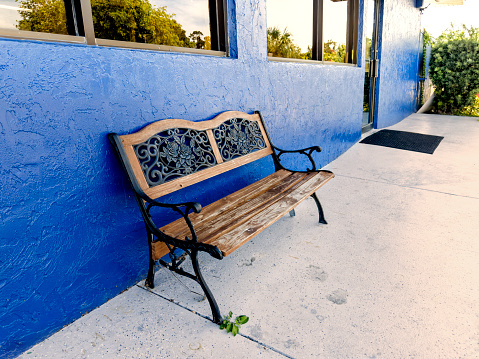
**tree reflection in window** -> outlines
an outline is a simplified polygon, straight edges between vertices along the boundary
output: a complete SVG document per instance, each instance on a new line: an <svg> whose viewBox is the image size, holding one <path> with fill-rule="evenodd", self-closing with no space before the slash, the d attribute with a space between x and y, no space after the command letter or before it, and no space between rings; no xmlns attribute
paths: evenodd
<svg viewBox="0 0 479 359"><path fill-rule="evenodd" d="M311 49L309 46L307 47L308 51L303 53L301 52L301 48L295 43L292 35L286 27L282 32L278 27L269 27L267 30L267 47L268 55L274 57L292 58L305 59L311 59Z"/></svg>
<svg viewBox="0 0 479 359"><path fill-rule="evenodd" d="M21 0L17 6L19 6L18 12L20 16L20 20L17 20L16 28L20 30L51 33L58 34L68 34L65 7L63 0Z"/></svg>
<svg viewBox="0 0 479 359"><path fill-rule="evenodd" d="M267 0L267 43L268 57L278 57L302 59L344 63L357 63L357 51L359 0Z"/></svg>
<svg viewBox="0 0 479 359"><path fill-rule="evenodd" d="M166 6L154 7L148 0L91 0L91 4L95 37L104 39L124 41L184 47L195 47L190 40L182 26L175 20L174 15L167 12Z"/></svg>
<svg viewBox="0 0 479 359"><path fill-rule="evenodd" d="M93 26L96 38L121 41L211 50L211 38L209 26L208 0L180 1L165 0L155 1L155 5L146 0L90 0L93 22ZM84 35L69 31L67 16L64 5L71 6L70 0L31 0L19 0L17 4L20 17L15 27L20 30L70 35ZM179 22L175 13L169 11L169 5L177 11L183 11L187 13L179 13L178 18L183 18L184 24ZM191 9L197 10L188 22L188 12L186 5ZM201 24L200 28L194 28L195 24ZM185 29L190 29L189 35Z"/></svg>
<svg viewBox="0 0 479 359"><path fill-rule="evenodd" d="M324 51L323 60L328 61L344 63L348 63L347 58L346 42L348 22L348 0L330 0L328 1L323 1L323 27Z"/></svg>

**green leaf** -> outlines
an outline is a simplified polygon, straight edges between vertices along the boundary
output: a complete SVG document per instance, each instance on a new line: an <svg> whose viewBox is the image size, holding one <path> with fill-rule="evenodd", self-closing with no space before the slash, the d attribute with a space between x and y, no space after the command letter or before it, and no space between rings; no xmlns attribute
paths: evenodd
<svg viewBox="0 0 479 359"><path fill-rule="evenodd" d="M236 336L238 334L239 330L239 329L237 325L233 325L232 332L233 336Z"/></svg>
<svg viewBox="0 0 479 359"><path fill-rule="evenodd" d="M233 325L233 323L228 323L227 327L226 325L226 330L228 333L232 331Z"/></svg>
<svg viewBox="0 0 479 359"><path fill-rule="evenodd" d="M249 320L249 317L245 315L241 315L236 318L236 322L242 325L242 324L246 324Z"/></svg>
<svg viewBox="0 0 479 359"><path fill-rule="evenodd" d="M224 321L220 324L220 329L222 330L226 328L228 322L226 320L222 320Z"/></svg>
<svg viewBox="0 0 479 359"><path fill-rule="evenodd" d="M231 318L232 318L233 314L231 311L228 313L228 317Z"/></svg>

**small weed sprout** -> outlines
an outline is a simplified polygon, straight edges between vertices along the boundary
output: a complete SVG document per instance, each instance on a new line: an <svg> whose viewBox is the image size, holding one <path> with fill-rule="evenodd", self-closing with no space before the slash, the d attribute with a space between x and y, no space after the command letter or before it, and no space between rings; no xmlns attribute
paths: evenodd
<svg viewBox="0 0 479 359"><path fill-rule="evenodd" d="M234 321L235 322L232 321L233 313L230 311L226 317L225 315L220 325L220 330L226 329L226 332L229 333L231 332L235 337L239 332L241 325L245 324L248 322L249 318L248 316L244 315L237 316Z"/></svg>

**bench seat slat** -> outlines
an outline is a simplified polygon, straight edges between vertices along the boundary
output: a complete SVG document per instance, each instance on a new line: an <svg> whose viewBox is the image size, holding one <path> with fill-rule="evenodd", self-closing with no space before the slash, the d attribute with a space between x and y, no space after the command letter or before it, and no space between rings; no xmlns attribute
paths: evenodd
<svg viewBox="0 0 479 359"><path fill-rule="evenodd" d="M300 185L307 174L303 173L293 173L275 186L271 186L265 191L254 192L252 195L248 195L249 199L245 201L241 200L231 205L228 211L223 211L220 216L212 217L194 226L198 237L198 242L203 242L210 241L240 225L257 212L283 197L285 193L289 192Z"/></svg>
<svg viewBox="0 0 479 359"><path fill-rule="evenodd" d="M291 174L291 172L284 170L280 170L254 183L235 192L227 197L222 198L204 207L200 213L192 213L189 217L195 227L199 223L203 222L222 213L231 209L232 207L237 206L266 191L270 188L275 187ZM166 234L176 238L183 238L180 236L186 232L189 233L186 227L185 221L181 218L173 222L160 228L160 230Z"/></svg>
<svg viewBox="0 0 479 359"><path fill-rule="evenodd" d="M269 190L262 195L231 210L212 220L202 224L197 232L198 237L198 241L207 243L211 242L234 229L265 210L276 202L281 200L286 196L295 191L306 181L313 177L316 174L292 173L288 181L285 181L277 186Z"/></svg>
<svg viewBox="0 0 479 359"><path fill-rule="evenodd" d="M225 257L287 213L300 202L308 197L330 179L335 176L331 173L324 171L310 173L308 174L281 170L257 182L211 204L203 208L202 212L190 216L194 225L199 241L217 246ZM159 229L168 235L178 238L183 238L187 235L190 236L190 232L183 219L180 219Z"/></svg>
<svg viewBox="0 0 479 359"><path fill-rule="evenodd" d="M220 249L224 256L231 254L235 250L261 232L291 210L300 202L308 197L325 183L335 176L333 173L320 171L312 178L302 184L298 189L275 202L267 208L258 212L247 221L229 232L211 241L207 240L206 243L216 246Z"/></svg>
<svg viewBox="0 0 479 359"><path fill-rule="evenodd" d="M242 189L237 191L230 195L210 204L204 207L200 213L191 213L189 217L195 227L200 223L215 217L229 210L233 207L241 204L279 184L286 178L291 175L291 172L286 170L280 170ZM192 237L183 217L173 222L158 229L166 234L174 238L183 239L187 236ZM154 261L159 259L170 252L166 244L160 241L152 242L152 250Z"/></svg>

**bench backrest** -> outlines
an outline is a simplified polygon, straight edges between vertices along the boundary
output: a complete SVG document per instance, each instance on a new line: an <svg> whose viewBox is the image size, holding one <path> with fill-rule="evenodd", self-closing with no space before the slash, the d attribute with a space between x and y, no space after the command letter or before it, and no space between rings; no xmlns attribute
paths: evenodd
<svg viewBox="0 0 479 359"><path fill-rule="evenodd" d="M161 120L148 125L136 133L120 136L113 134L109 137L115 144L135 190L141 195L154 199L167 194L272 154L272 148L260 114L256 113L252 115L235 111L227 111L210 120L198 122L175 119Z"/></svg>

